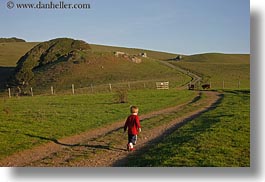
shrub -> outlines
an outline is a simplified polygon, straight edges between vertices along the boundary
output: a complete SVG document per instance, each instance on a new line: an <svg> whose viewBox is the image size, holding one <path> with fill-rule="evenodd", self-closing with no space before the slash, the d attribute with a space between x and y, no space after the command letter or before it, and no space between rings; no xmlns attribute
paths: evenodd
<svg viewBox="0 0 265 182"><path fill-rule="evenodd" d="M128 93L127 89L121 88L120 88L114 92L116 93L115 96L115 101L118 103L127 103L128 101Z"/></svg>

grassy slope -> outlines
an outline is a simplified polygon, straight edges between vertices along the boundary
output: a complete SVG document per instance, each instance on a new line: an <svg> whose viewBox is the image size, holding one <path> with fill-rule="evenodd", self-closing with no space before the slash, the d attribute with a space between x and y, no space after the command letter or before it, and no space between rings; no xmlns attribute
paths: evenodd
<svg viewBox="0 0 265 182"><path fill-rule="evenodd" d="M110 53L100 53L100 55L94 53L91 58L89 63L69 64L65 62L60 63L55 66L50 67L50 69L44 72L41 72L35 75L36 85L40 87L39 83L42 83L41 88L49 89L52 83L57 90L64 90L70 88L71 84L75 84L76 88L89 87L91 84L96 85L107 84L111 83L111 84L123 82L124 83L141 81L142 80L155 82L156 81L165 81L163 80L171 81L171 86L174 87L182 84L189 81L189 77L182 74L177 71L151 59L142 59L143 62L139 64L134 63L130 61L119 58L117 58Z"/></svg>
<svg viewBox="0 0 265 182"><path fill-rule="evenodd" d="M210 53L208 54L203 54L195 55L184 57L182 61L178 62L171 62L174 64L181 67L196 73L203 77L203 82L211 82L213 88L222 88L223 79L226 84L224 85L228 88L237 88L238 80L240 80L240 88L250 88L250 55L246 54L226 54Z"/></svg>
<svg viewBox="0 0 265 182"><path fill-rule="evenodd" d="M19 59L22 56L32 48L39 43L31 42L13 42L11 43L0 43L0 66L11 67L17 66L16 65L16 63Z"/></svg>
<svg viewBox="0 0 265 182"><path fill-rule="evenodd" d="M43 90L48 90L52 84L58 92L60 90L70 89L71 84L75 84L76 88L85 87L89 87L91 84L96 85L100 84L136 82L143 80L148 82L163 81L170 81L173 87L177 86L189 81L190 78L173 69L167 67L153 60L156 59L168 59L176 56L175 54L145 50L109 46L95 45L91 45L93 52L89 63L69 64L63 62L56 66L52 66L45 72L40 72L35 75L36 79L35 84L31 85L37 93ZM16 65L17 60L22 56L30 49L38 43L0 43L0 66L4 66L0 68L1 79L0 84L1 88L4 88L4 82L9 77L12 72L12 67ZM129 61L125 61L120 58L116 58L113 53L116 51L123 51L131 55L138 55L139 53L146 52L149 58L145 59L143 57L143 63L139 64L136 64Z"/></svg>
<svg viewBox="0 0 265 182"><path fill-rule="evenodd" d="M12 42L8 43L0 43L0 66L6 66L10 67L12 66L16 66L16 63L21 56L22 56L28 51L36 45L39 44L36 42ZM169 59L173 58L177 56L177 54L161 52L157 51L146 50L140 49L128 48L109 46L90 44L94 52L108 52L123 51L130 54L137 54L141 53L146 52L149 58L150 57L156 59Z"/></svg>
<svg viewBox="0 0 265 182"><path fill-rule="evenodd" d="M142 155L133 157L129 160L128 165L133 166L170 166L181 167L185 166L190 167L233 167L245 167L250 166L250 112L250 95L249 91L228 91L224 93L224 98L217 108L204 114L177 130L157 144L151 147Z"/></svg>
<svg viewBox="0 0 265 182"><path fill-rule="evenodd" d="M16 64L16 63L21 56L22 56L33 47L36 45L37 45L37 43L19 42L12 42L8 43L0 43L0 89L5 87L5 83L6 81L12 73Z"/></svg>
<svg viewBox="0 0 265 182"><path fill-rule="evenodd" d="M41 75L41 73L37 75L38 76L37 82L43 82L42 87L46 87L47 89L51 86L51 82L54 82L53 86L60 90L71 87L72 82L78 87L87 87L91 84L103 84L134 81L144 80L147 81L163 81L158 78L162 78L173 82L172 86L180 85L188 81L189 78L166 67L150 60L154 59L167 60L178 56L175 54L138 49L108 46L96 45L91 45L93 51L96 56L103 56L99 63L92 65L85 64L66 66L62 63L61 70L57 67L45 74L51 77ZM184 68L200 74L203 78L203 82L211 82L213 88L221 88L224 79L226 88L238 88L238 80L240 80L240 88L250 88L250 64L249 55L225 54L209 53L211 54L201 54L189 56L185 56L182 61L172 63ZM17 59L38 43L0 43L0 66L6 66L0 68L1 80L0 78L1 86L3 88L3 83L10 74L13 68L7 68L7 66L15 66ZM144 63L140 66L132 63L124 62L121 64L111 64L114 62L102 60L114 60L113 55L113 51L122 51L131 54L137 54L145 52L150 59L145 59ZM58 77L59 73L64 76ZM65 69L69 71L64 71Z"/></svg>
<svg viewBox="0 0 265 182"><path fill-rule="evenodd" d="M134 55L138 55L140 53L147 53L147 56L154 59L165 60L171 59L176 57L178 55L176 54L163 52L157 51L148 50L132 48L118 47L111 46L99 45L91 44L91 47L94 51L99 52L112 52L119 51Z"/></svg>

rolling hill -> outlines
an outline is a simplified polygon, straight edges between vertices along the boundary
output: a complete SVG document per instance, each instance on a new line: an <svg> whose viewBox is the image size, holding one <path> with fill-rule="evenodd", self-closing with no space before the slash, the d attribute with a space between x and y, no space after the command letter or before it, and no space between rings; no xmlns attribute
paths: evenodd
<svg viewBox="0 0 265 182"><path fill-rule="evenodd" d="M11 37L13 38L0 38L0 43L9 42L27 42L23 39L17 38L15 37Z"/></svg>
<svg viewBox="0 0 265 182"><path fill-rule="evenodd" d="M14 75L11 79L10 83L13 85L30 85L35 79L35 75L39 72L45 70L49 70L50 65L56 65L61 63L59 62L77 61L81 61L85 60L86 51L88 51L91 49L89 45L83 41L79 41L71 39L63 38L59 38L61 39L56 39L49 41L41 43L36 46L28 52L18 60Z"/></svg>
<svg viewBox="0 0 265 182"><path fill-rule="evenodd" d="M178 56L178 54L170 53L166 52L156 51L141 49L133 48L117 47L113 46L101 45L90 44L91 47L93 51L100 52L107 52L112 53L118 51L126 52L127 53L133 55L137 55L145 52L149 58L151 58L161 60L168 60L174 58Z"/></svg>
<svg viewBox="0 0 265 182"><path fill-rule="evenodd" d="M156 60L170 61L170 63L199 75L203 78L203 82L218 82L219 86L223 80L232 80L237 83L239 79L243 87L250 88L250 54L232 54L210 53L185 56L180 60L176 61L171 61L179 55L177 54L139 49L90 44L83 41L75 40L67 38L60 38L40 43L18 42L0 43L0 86L2 89L6 88L6 82L8 77L13 76L9 81L9 86L23 85L27 89L32 86L35 90L48 90L52 85L58 90L65 90L70 88L72 83L81 88L85 88L94 85L114 84L140 82L171 81L171 87L179 86L190 81L190 77L164 65ZM138 64L130 60L135 56L142 61ZM115 56L114 52L124 52L123 56ZM148 57L139 57L141 53L145 53ZM235 83L230 87L237 87Z"/></svg>
<svg viewBox="0 0 265 182"><path fill-rule="evenodd" d="M30 87L34 87L35 90L46 90L53 86L58 90L62 90L69 89L73 83L74 84L81 88L84 87L89 87L91 84L98 85L113 83L118 83L139 82L143 81L150 82L167 80L168 81L172 81L172 86L180 85L187 81L191 78L173 69L168 67L155 60L160 59L166 59L177 56L175 54L137 49L133 49L117 47L107 46L91 45L83 41L66 38L60 38L40 43L35 46L17 61L17 65L12 76L7 85L14 87L18 86L24 89L28 89ZM147 57L140 56L140 53L146 53ZM115 52L122 52L122 55L115 55Z"/></svg>
<svg viewBox="0 0 265 182"><path fill-rule="evenodd" d="M211 82L213 87L217 88L222 88L224 82L226 88L237 88L240 81L240 88L250 88L250 54L232 54L210 53L206 53L204 54L200 54L182 57L184 58L180 61L171 61L171 63L188 71L193 72L202 77L202 82L207 83Z"/></svg>
<svg viewBox="0 0 265 182"><path fill-rule="evenodd" d="M15 67L17 62L22 56L39 43L35 42L3 42L5 43L0 43L0 66L5 67Z"/></svg>

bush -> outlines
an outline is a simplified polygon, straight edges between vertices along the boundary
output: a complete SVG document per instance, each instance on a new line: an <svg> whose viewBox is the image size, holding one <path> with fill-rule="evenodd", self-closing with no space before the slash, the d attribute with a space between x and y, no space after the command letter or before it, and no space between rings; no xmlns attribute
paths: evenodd
<svg viewBox="0 0 265 182"><path fill-rule="evenodd" d="M123 89L121 88L115 91L116 92L115 97L115 101L118 103L127 103L128 101L128 93L127 89Z"/></svg>

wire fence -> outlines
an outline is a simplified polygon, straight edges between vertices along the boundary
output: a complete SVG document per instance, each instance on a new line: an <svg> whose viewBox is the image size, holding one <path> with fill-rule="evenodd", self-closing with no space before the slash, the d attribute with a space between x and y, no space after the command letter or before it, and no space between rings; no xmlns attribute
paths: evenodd
<svg viewBox="0 0 265 182"><path fill-rule="evenodd" d="M19 87L7 88L7 91L3 94L6 96L10 97L27 96L48 95L69 95L86 94L103 93L110 92L114 92L122 90L128 90L126 91L132 90L153 89L157 89L157 82L155 81L142 82L138 82L114 83L96 85L92 84L89 84L85 86L78 84L65 85L64 87L51 86L48 88L43 88L41 89L37 87L29 87L23 88Z"/></svg>
<svg viewBox="0 0 265 182"><path fill-rule="evenodd" d="M21 88L19 87L7 88L6 92L3 93L4 97L10 97L26 96L49 95L68 95L89 94L102 93L111 92L115 92L123 90L127 90L128 91L132 90L153 89L174 89L178 88L175 84L170 82L171 84L167 81L146 81L148 82L141 81L136 82L130 82L102 84L98 85L90 84L83 86L79 84L75 84L67 85L62 88L62 87L51 86L47 88L41 89L37 87L33 87ZM229 81L224 80L222 81L211 81L208 83L203 83L199 82L193 85L194 90L202 90L203 88L202 86L206 84L211 85L206 89L239 89L250 88L249 82L242 82L239 80L233 81L229 80ZM188 87L189 83L185 83L187 89L191 88ZM173 84L174 86L169 87ZM181 87L184 88L186 87Z"/></svg>
<svg viewBox="0 0 265 182"><path fill-rule="evenodd" d="M194 88L194 89L198 90L206 88L209 89L242 89L249 89L250 87L250 81L232 80L221 80L217 81L210 81L206 83L199 82L194 84L190 83L187 86L188 89L192 84ZM209 87L206 86L209 85ZM207 87L204 87L205 86Z"/></svg>

